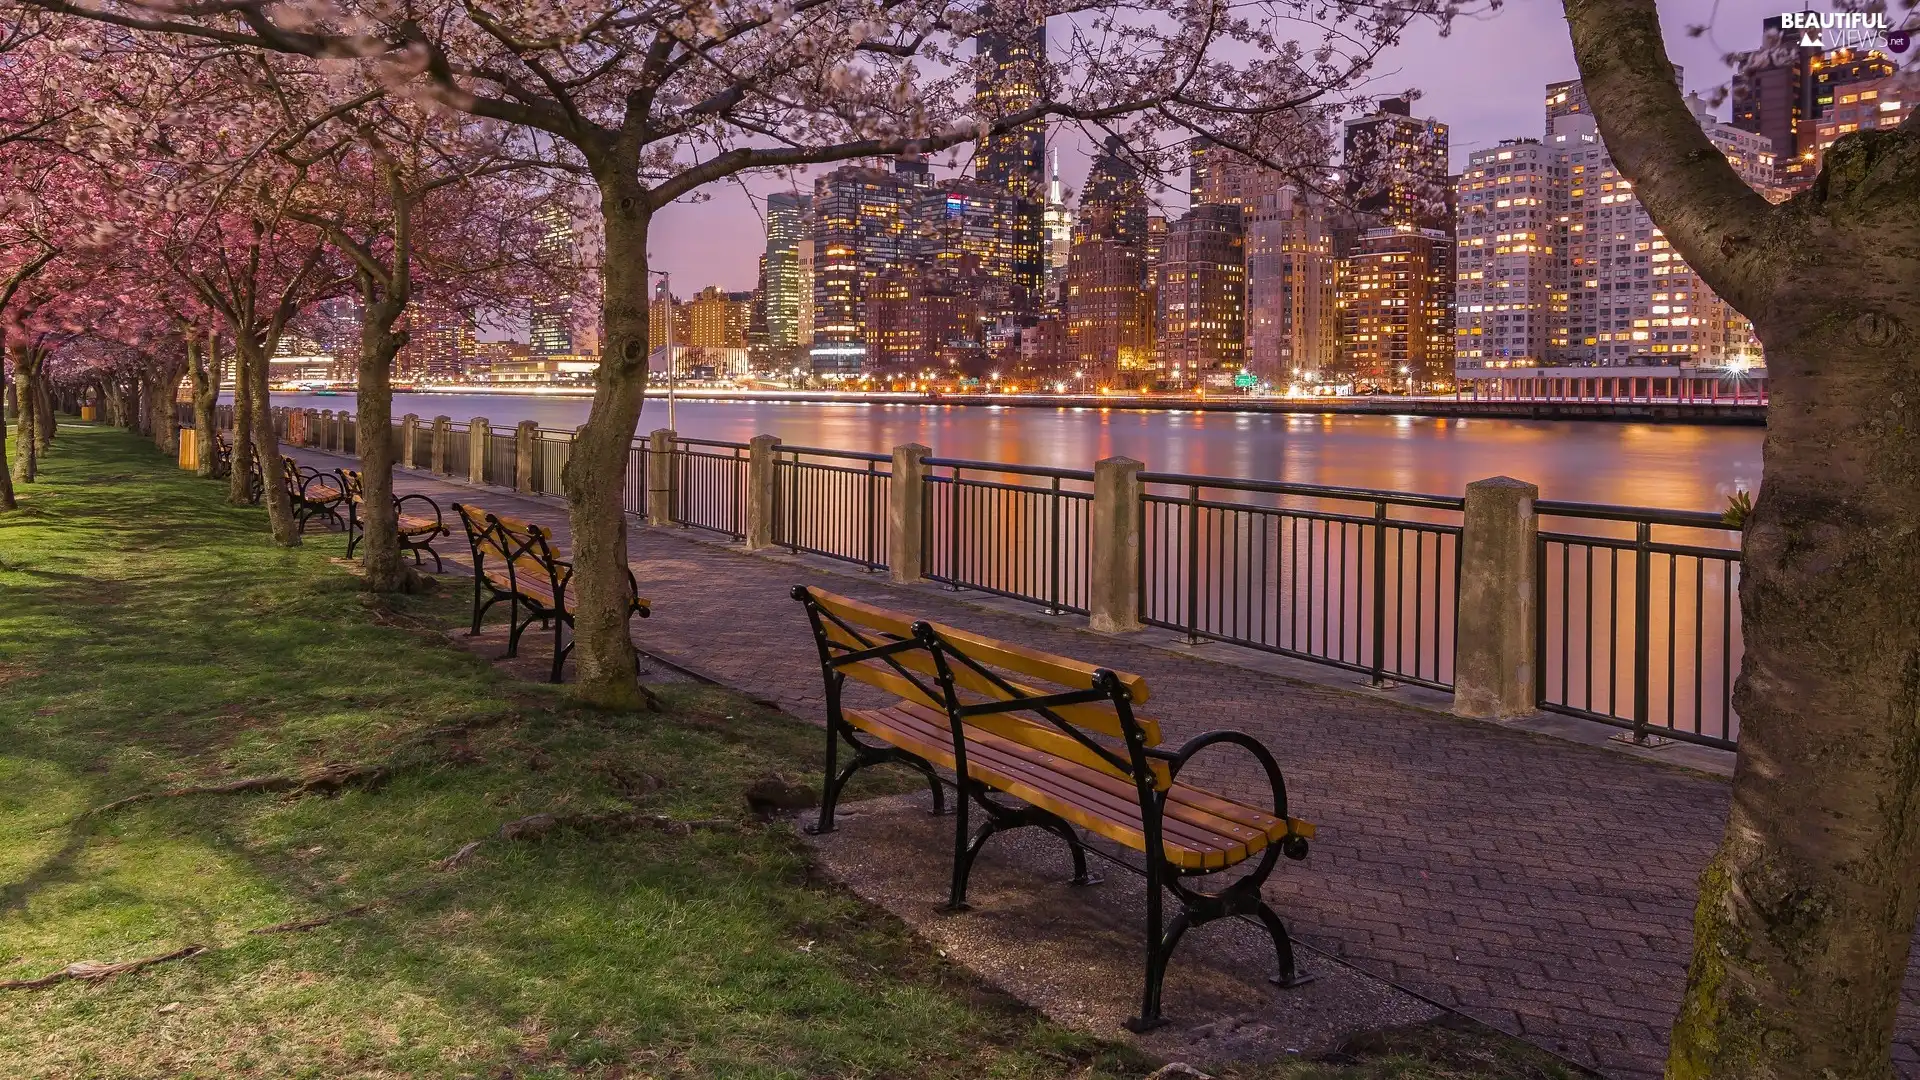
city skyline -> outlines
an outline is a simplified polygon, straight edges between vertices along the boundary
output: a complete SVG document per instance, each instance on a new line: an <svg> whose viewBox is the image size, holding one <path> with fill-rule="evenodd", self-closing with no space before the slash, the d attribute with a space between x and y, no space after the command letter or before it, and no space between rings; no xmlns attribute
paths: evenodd
<svg viewBox="0 0 1920 1080"><path fill-rule="evenodd" d="M1387 51L1361 96L1375 99L1418 87L1424 94L1412 107L1417 115L1435 117L1450 127L1451 171L1459 172L1471 152L1495 146L1503 139L1540 136L1542 86L1579 77L1560 10L1552 5L1510 5L1490 19L1461 19L1447 39L1425 24L1416 24L1401 45ZM651 248L654 266L671 271L675 280L717 285L724 290L753 289L764 244L764 198L773 191L809 191L820 170L792 182L765 176L743 177L752 200L737 186L715 193L711 201L670 207L655 218ZM1702 92L1730 85L1732 73L1722 61L1724 53L1757 47L1762 20L1783 10L1779 0L1662 0L1660 7L1671 59L1688 72L1686 89ZM1095 147L1075 130L1056 125L1049 133L1048 154L1060 149L1062 181L1077 194L1082 189ZM1158 212L1176 217L1188 206L1184 191L1150 193ZM1714 19L1709 33L1691 38L1684 28ZM965 145L952 154L961 167L971 162L974 148ZM1723 101L1717 112L1725 120L1730 107ZM1049 28L1054 37L1066 31L1064 25ZM1499 56L1500 63L1483 63L1487 56ZM948 155L941 155L935 164L944 167Z"/></svg>

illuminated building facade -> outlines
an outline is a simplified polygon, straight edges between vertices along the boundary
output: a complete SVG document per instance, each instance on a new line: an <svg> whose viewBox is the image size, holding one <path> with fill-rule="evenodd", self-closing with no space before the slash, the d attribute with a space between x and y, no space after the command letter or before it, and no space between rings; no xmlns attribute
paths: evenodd
<svg viewBox="0 0 1920 1080"><path fill-rule="evenodd" d="M958 179L930 185L919 195L913 209L912 231L916 260L935 271L976 275L986 310L992 318L1011 318L1032 311L1041 299L1029 292L1033 283L1023 269L1024 252L1023 221L1026 204L1003 189L972 180Z"/></svg>
<svg viewBox="0 0 1920 1080"><path fill-rule="evenodd" d="M809 356L813 374L831 379L861 374L867 351L865 298L879 273L907 263L917 251L911 226L915 209L931 183L924 163L901 159L892 170L847 165L817 179L813 203L813 326Z"/></svg>
<svg viewBox="0 0 1920 1080"><path fill-rule="evenodd" d="M1399 226L1368 230L1358 238L1353 252L1342 261L1339 301L1341 324L1341 366L1359 385L1429 391L1451 383L1453 376L1453 338L1443 316L1453 297L1451 237L1438 230Z"/></svg>
<svg viewBox="0 0 1920 1080"><path fill-rule="evenodd" d="M1111 137L1093 160L1082 196L1070 246L1064 298L1066 350L1082 388L1141 385L1150 380L1154 361L1151 300L1145 284L1151 270L1147 205L1144 182L1119 140Z"/></svg>
<svg viewBox="0 0 1920 1080"><path fill-rule="evenodd" d="M929 268L920 265L889 268L875 277L868 299L868 357L870 370L876 374L912 374L927 370L978 375L985 366L984 318L979 293L979 276L963 267Z"/></svg>
<svg viewBox="0 0 1920 1080"><path fill-rule="evenodd" d="M1336 364L1338 353L1337 265L1322 201L1290 186L1255 194L1244 207L1246 238L1246 368L1268 385L1285 387L1299 375L1316 374Z"/></svg>
<svg viewBox="0 0 1920 1080"><path fill-rule="evenodd" d="M1046 121L1033 120L985 139L980 146L976 175L980 182L1009 192L1018 202L1014 223L1013 294L1026 314L1036 311L1044 295L1047 265L1045 220L1046 182ZM995 25L976 39L977 52L984 62L976 86L975 103L980 115L993 120L1034 107L1043 100L1047 58L1045 24L1043 20L1020 21L1018 25Z"/></svg>
<svg viewBox="0 0 1920 1080"><path fill-rule="evenodd" d="M1064 287L1070 254L1075 213L1065 202L1065 192L1059 176L1059 155L1057 149L1053 155L1044 214L1046 277L1046 293L1050 309L1057 311L1061 309L1064 301Z"/></svg>
<svg viewBox="0 0 1920 1080"><path fill-rule="evenodd" d="M1452 228L1444 213L1448 177L1449 127L1433 119L1412 117L1409 97L1379 99L1374 113L1346 121L1344 153L1348 198L1359 212L1375 216L1383 225L1446 230Z"/></svg>
<svg viewBox="0 0 1920 1080"><path fill-rule="evenodd" d="M1852 87L1885 79L1895 75L1895 64L1885 54L1870 48L1835 48L1828 51L1816 46L1800 46L1800 32L1783 29L1780 15L1764 19L1762 46L1752 54L1732 81L1732 126L1767 137L1780 167L1779 182L1796 189L1810 184L1816 173L1820 124Z"/></svg>
<svg viewBox="0 0 1920 1080"><path fill-rule="evenodd" d="M1157 357L1162 381L1174 386L1228 385L1245 364L1246 246L1243 213L1239 206L1201 204L1169 226L1162 250L1157 301Z"/></svg>
<svg viewBox="0 0 1920 1080"><path fill-rule="evenodd" d="M1816 123L1812 150L1816 170L1827 149L1842 136L1858 131L1885 130L1899 127L1920 103L1920 80L1912 70L1900 74L1847 85L1837 89L1832 104Z"/></svg>
<svg viewBox="0 0 1920 1080"><path fill-rule="evenodd" d="M811 308L811 284L802 265L801 246L810 239L811 196L792 192L775 192L768 196L766 210L767 235L762 276L766 361L773 366L790 367L798 358L802 345L811 343L802 339L803 308Z"/></svg>
<svg viewBox="0 0 1920 1080"><path fill-rule="evenodd" d="M583 303L581 298L572 293L547 290L533 297L529 315L530 347L533 357L564 364L570 373L578 374L582 366L590 368L598 356L599 313L594 305ZM562 260L571 258L576 248L575 223L572 212L565 206L553 205L540 210L538 219L544 230L537 249L543 260Z"/></svg>
<svg viewBox="0 0 1920 1080"><path fill-rule="evenodd" d="M1566 297L1561 275L1567 188L1564 155L1536 139L1509 139L1492 148L1473 152L1458 182L1456 232L1457 254L1454 354L1459 370L1529 368L1544 365L1564 350ZM1556 97L1568 94L1567 83L1548 86L1549 112ZM1583 108L1559 114L1585 116Z"/></svg>

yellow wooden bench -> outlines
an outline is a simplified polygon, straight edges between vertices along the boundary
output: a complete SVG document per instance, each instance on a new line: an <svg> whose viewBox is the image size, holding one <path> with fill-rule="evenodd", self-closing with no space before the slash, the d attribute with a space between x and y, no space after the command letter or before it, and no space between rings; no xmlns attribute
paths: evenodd
<svg viewBox="0 0 1920 1080"><path fill-rule="evenodd" d="M553 627L554 647L550 681L560 683L564 662L574 643L564 631L574 624L574 600L568 591L573 569L571 562L558 558L552 546L552 530L517 518L495 514L474 506L454 503L453 507L463 523L472 551L474 578L474 612L470 636L479 634L484 613L495 603L505 599L510 604L510 632L507 656L515 657L522 632L536 620ZM637 581L629 568L630 601L627 615L645 618L651 615L651 604L638 594ZM528 612L524 618L519 617L522 607Z"/></svg>
<svg viewBox="0 0 1920 1080"><path fill-rule="evenodd" d="M1259 893L1280 855L1303 860L1315 827L1289 815L1284 779L1271 753L1250 734L1220 730L1194 737L1172 752L1162 748L1160 724L1133 711L1150 696L1144 679L906 616L810 587L796 586L792 595L806 606L818 649L829 707L826 778L816 833L833 830L835 806L852 774L869 765L897 761L919 770L934 785L936 813L943 809L939 771L954 775L957 788L950 907L964 909L970 868L988 837L1009 828L1037 826L1063 838L1073 854L1076 884L1092 884L1081 830L1143 855L1147 885L1147 961L1141 1012L1126 1025L1141 1032L1162 1022L1161 987L1167 962L1187 928L1242 914L1257 918L1272 937L1280 969L1274 981L1290 988L1308 980L1297 968L1287 930ZM1181 781L1177 776L1196 753L1225 744L1251 753L1272 787L1272 807L1259 808ZM842 701L847 678L899 697L883 707L849 707ZM1252 870L1213 893L1190 887L1192 880L1252 862ZM1163 923L1163 887L1181 903L1171 923ZM982 809L986 818L976 833L969 828L969 803ZM839 766L841 744L851 748L852 760Z"/></svg>
<svg viewBox="0 0 1920 1080"><path fill-rule="evenodd" d="M444 570L441 557L432 545L439 537L450 535L437 503L429 496L416 492L392 497L399 545L403 551L412 553L417 566L422 563L421 552L433 555L436 561L436 574ZM347 556L350 560L363 538L364 526L361 509L365 502L361 471L344 469L340 471L347 498Z"/></svg>

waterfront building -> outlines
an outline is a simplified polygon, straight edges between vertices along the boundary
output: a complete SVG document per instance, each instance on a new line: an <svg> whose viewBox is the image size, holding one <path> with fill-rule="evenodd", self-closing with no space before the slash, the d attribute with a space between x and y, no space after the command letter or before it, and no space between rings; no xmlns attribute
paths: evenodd
<svg viewBox="0 0 1920 1080"><path fill-rule="evenodd" d="M1157 361L1161 379L1172 386L1228 385L1244 366L1246 338L1245 313L1246 238L1242 211L1239 206L1201 204L1168 226L1159 269L1157 324Z"/></svg>
<svg viewBox="0 0 1920 1080"><path fill-rule="evenodd" d="M1081 200L1070 247L1065 292L1066 350L1071 357L1077 380L1095 386L1135 385L1147 381L1155 358L1150 298L1146 287L1153 253L1144 182L1119 139L1111 136L1093 160Z"/></svg>
<svg viewBox="0 0 1920 1080"><path fill-rule="evenodd" d="M974 279L983 291L980 297L989 316L996 318L1019 318L1037 310L1041 298L1029 291L1034 285L1023 269L1025 203L1004 189L973 180L955 179L928 185L918 197L913 209L913 259L935 273L963 273Z"/></svg>
<svg viewBox="0 0 1920 1080"><path fill-rule="evenodd" d="M589 368L598 361L600 313L580 292L547 288L538 289L529 304L530 350L533 356L546 358L574 372L584 364ZM564 205L550 205L538 211L538 220L544 229L536 251L544 261L570 261L577 252L576 224L572 210Z"/></svg>
<svg viewBox="0 0 1920 1080"><path fill-rule="evenodd" d="M1453 297L1451 237L1443 231L1402 225L1369 230L1360 236L1352 253L1341 262L1339 304L1341 323L1340 366L1359 385L1420 391L1438 390L1453 383L1453 339L1444 314Z"/></svg>
<svg viewBox="0 0 1920 1080"><path fill-rule="evenodd" d="M802 346L811 343L801 335L811 308L810 266L802 266L802 245L807 244L810 253L811 196L796 192L774 192L768 196L766 210L767 239L763 258L762 281L766 366L789 367L797 361Z"/></svg>
<svg viewBox="0 0 1920 1080"><path fill-rule="evenodd" d="M410 375L435 380L449 380L466 376L477 358L476 322L472 313L430 300L422 300L409 306L407 316L408 342L396 359L396 368Z"/></svg>
<svg viewBox="0 0 1920 1080"><path fill-rule="evenodd" d="M1246 368L1264 383L1282 387L1307 374L1317 375L1338 362L1337 262L1333 256L1324 201L1291 185L1256 194L1244 208L1246 237Z"/></svg>
<svg viewBox="0 0 1920 1080"><path fill-rule="evenodd" d="M1506 139L1495 147L1473 152L1459 180L1457 201L1454 357L1460 371L1540 366L1558 358L1565 345L1566 296L1563 274L1567 188L1565 154L1536 139ZM1557 98L1585 104L1577 82L1548 85L1549 114ZM1569 108L1555 117L1579 116L1590 126L1583 108Z"/></svg>
<svg viewBox="0 0 1920 1080"><path fill-rule="evenodd" d="M977 375L985 368L986 346L983 330L986 322L980 297L981 275L971 267L928 267L923 265L891 267L876 275L868 299L868 370L875 374L903 374L931 370Z"/></svg>
<svg viewBox="0 0 1920 1080"><path fill-rule="evenodd" d="M676 333L676 343L696 347L719 348L745 348L747 327L751 316L752 292L723 292L716 286L707 286L683 306L686 330L684 334Z"/></svg>
<svg viewBox="0 0 1920 1080"><path fill-rule="evenodd" d="M1849 88L1889 78L1897 71L1891 58L1876 49L1846 47L1825 49L1818 45L1802 45L1799 32L1783 29L1780 15L1763 19L1761 47L1750 54L1732 79L1732 126L1767 137L1780 168L1779 182L1795 190L1811 183L1816 173L1820 123Z"/></svg>
<svg viewBox="0 0 1920 1080"><path fill-rule="evenodd" d="M1011 223L1015 240L1011 271L1013 296L1027 316L1036 311L1045 290L1047 266L1045 216L1047 191L1045 174L1046 121L1036 119L981 141L975 175L981 182L1008 192L1017 200ZM983 118L998 119L1040 104L1047 75L1047 50L1044 19L996 19L989 7L990 30L977 36L976 47L981 63L975 94L976 108Z"/></svg>
<svg viewBox="0 0 1920 1080"><path fill-rule="evenodd" d="M1435 119L1411 116L1411 95L1379 99L1373 112L1346 121L1344 141L1344 166L1348 200L1357 211L1376 217L1382 225L1449 231L1452 226L1445 209L1448 176L1449 128Z"/></svg>
<svg viewBox="0 0 1920 1080"><path fill-rule="evenodd" d="M813 317L810 365L814 375L829 378L855 377L863 371L867 343L865 298L881 271L907 263L915 254L915 239L910 228L915 207L932 183L924 161L897 159L892 170L856 165L843 166L816 180L813 204Z"/></svg>

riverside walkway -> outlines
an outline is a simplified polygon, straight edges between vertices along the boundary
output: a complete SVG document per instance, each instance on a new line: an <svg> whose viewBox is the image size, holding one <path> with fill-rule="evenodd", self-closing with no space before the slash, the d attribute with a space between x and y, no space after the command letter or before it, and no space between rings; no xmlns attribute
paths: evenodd
<svg viewBox="0 0 1920 1080"><path fill-rule="evenodd" d="M790 556L751 555L694 529L634 527L631 558L656 615L633 629L643 649L812 721L823 717L823 692L804 614L787 596L791 584L807 583L1039 648L1143 674L1154 688L1150 710L1174 742L1214 726L1240 727L1263 740L1283 763L1296 812L1321 827L1311 858L1276 874L1266 889L1305 944L1616 1077L1657 1077L1664 1059L1667 1030L1684 984L1697 877L1722 833L1729 796L1723 780L1611 751L1410 706L1366 690L1303 682L1234 662L1238 650L1221 644L1177 651L1136 639L1091 633L1079 619L1015 610L933 585L895 586L879 575ZM565 544L566 518L561 504L401 470L396 488L503 510L555 527ZM1920 1078L1920 968L1910 964L1894 1061L1900 1076ZM1253 796L1246 776L1229 769L1198 780ZM338 455L290 449L302 461L328 469L347 463ZM459 536L440 545L460 555L465 564Z"/></svg>

